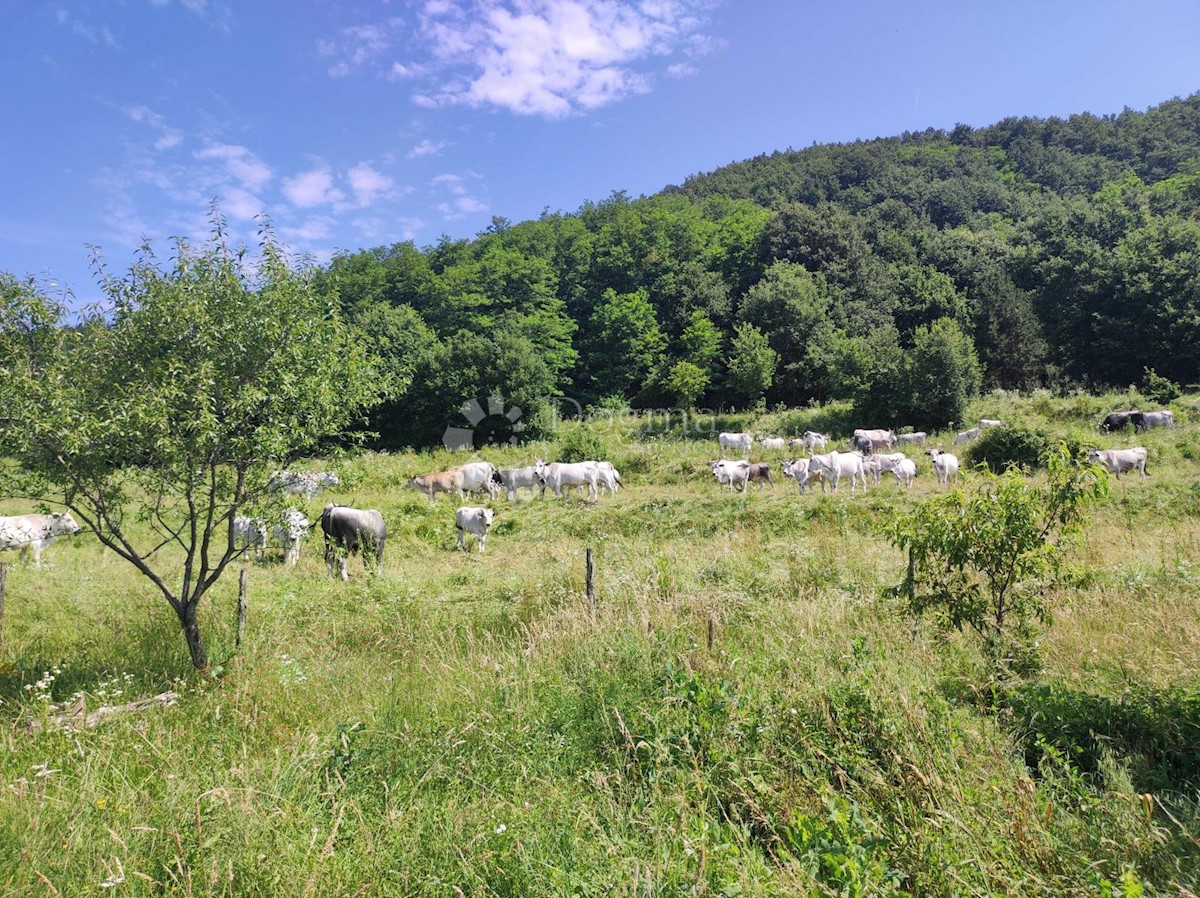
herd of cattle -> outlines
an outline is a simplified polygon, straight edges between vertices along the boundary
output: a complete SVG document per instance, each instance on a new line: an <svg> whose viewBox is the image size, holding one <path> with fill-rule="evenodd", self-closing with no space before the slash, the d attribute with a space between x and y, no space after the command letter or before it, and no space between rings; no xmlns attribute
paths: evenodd
<svg viewBox="0 0 1200 898"><path fill-rule="evenodd" d="M891 451L900 445L925 446L928 434L920 432L898 434L892 429L855 429L845 450L829 450L830 435L810 431L791 439L742 432L718 434L720 450L744 454L744 459L719 458L709 466L719 485L745 493L750 482L775 485L770 463L748 459L756 442L767 451L803 450L809 455L783 460L782 474L795 480L800 494L819 482L823 493L827 483L836 493L841 481L849 478L851 493L860 485L865 492L869 480L879 486L882 474L892 473L897 481L910 489L917 474L915 461L903 452ZM461 502L471 493L483 493L493 502L502 488L510 501L517 501L520 488L536 490L543 499L547 488L562 499L585 487L592 499L603 489L615 495L622 484L618 470L608 461L548 462L537 458L533 465L502 470L483 460L409 478L404 486L424 493L434 505L437 493L455 493ZM387 533L385 520L378 510L329 504L323 510L319 520L325 539L325 561L331 575L337 563L342 580L348 579L346 560L351 553L374 554L376 565L381 564ZM234 548L262 559L272 538L281 548L286 566L296 565L311 522L301 510L289 507L271 527L263 518L234 517L231 532ZM81 529L69 512L0 517L0 550L19 550L22 558L32 549L35 566L41 566L41 552L58 537L78 533ZM341 483L334 473L276 471L268 485L281 494L303 496L307 502L324 489ZM1125 449L1091 450L1087 459L1117 476L1135 470L1144 479L1148 454L1143 446ZM455 513L458 549L464 548L464 534L473 534L482 553L495 513L491 507L463 505ZM1099 426L1104 433L1133 427L1136 433L1154 427L1175 427L1171 411L1145 412L1131 411L1110 413ZM939 484L946 485L956 478L960 465L956 456L937 447L927 451ZM1002 421L984 418L974 428L956 433L955 445L977 439L985 428L1002 426Z"/></svg>

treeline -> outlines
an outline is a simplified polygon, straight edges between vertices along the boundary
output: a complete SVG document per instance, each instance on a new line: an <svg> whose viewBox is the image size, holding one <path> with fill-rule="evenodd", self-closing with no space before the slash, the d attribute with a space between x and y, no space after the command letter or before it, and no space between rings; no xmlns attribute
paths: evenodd
<svg viewBox="0 0 1200 898"><path fill-rule="evenodd" d="M569 214L552 212L516 225L498 218L473 240L449 240L421 249L407 243L341 255L319 274L319 283L370 336L405 389L376 413L373 424L384 443L418 445L436 442L466 399L498 394L522 409L528 434L547 426L552 395L605 406L733 406L849 398L871 423L933 427L959 420L965 398L982 388L1097 387L1141 382L1148 368L1177 383L1200 381L1200 93L1141 112L1059 119L1011 118L980 130L967 127L765 155L687 180L654 196L632 199L621 192Z"/></svg>

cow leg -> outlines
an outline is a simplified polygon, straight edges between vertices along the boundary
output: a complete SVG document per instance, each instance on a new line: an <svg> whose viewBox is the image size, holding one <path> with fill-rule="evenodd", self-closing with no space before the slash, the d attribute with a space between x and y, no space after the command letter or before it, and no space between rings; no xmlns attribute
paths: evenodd
<svg viewBox="0 0 1200 898"><path fill-rule="evenodd" d="M486 531L485 533L478 535L478 551L482 554L484 551L486 536Z"/></svg>
<svg viewBox="0 0 1200 898"><path fill-rule="evenodd" d="M464 531L460 526L457 530L457 548L461 551L464 547Z"/></svg>
<svg viewBox="0 0 1200 898"><path fill-rule="evenodd" d="M347 556L342 554L339 558L340 570L341 578L344 582L348 582Z"/></svg>

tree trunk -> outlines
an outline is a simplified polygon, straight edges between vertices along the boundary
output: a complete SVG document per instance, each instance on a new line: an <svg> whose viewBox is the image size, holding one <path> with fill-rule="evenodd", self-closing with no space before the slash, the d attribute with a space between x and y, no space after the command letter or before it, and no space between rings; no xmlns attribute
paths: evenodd
<svg viewBox="0 0 1200 898"><path fill-rule="evenodd" d="M196 670L206 672L209 665L196 617L196 604L193 600L182 605L177 612L188 646L192 662Z"/></svg>

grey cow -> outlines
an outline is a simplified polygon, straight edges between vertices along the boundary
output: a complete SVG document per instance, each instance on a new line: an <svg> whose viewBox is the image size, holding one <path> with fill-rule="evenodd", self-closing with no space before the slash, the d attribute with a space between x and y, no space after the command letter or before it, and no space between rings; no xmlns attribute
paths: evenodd
<svg viewBox="0 0 1200 898"><path fill-rule="evenodd" d="M331 575L335 558L339 563L342 581L348 581L347 556L360 551L367 566L367 549L374 549L377 571L381 565L386 537L386 524L381 513L373 509L363 510L330 504L325 506L320 519L322 530L325 536L325 558L328 570Z"/></svg>

